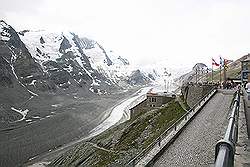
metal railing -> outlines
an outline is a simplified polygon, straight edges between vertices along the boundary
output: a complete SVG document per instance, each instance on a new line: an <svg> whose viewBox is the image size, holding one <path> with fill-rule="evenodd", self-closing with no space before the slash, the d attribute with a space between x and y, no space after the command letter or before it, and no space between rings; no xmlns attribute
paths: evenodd
<svg viewBox="0 0 250 167"><path fill-rule="evenodd" d="M196 109L200 107L205 103L206 103L206 100L208 100L210 96L211 96L217 91L216 88L214 88L210 91L201 99L190 109L180 118L168 128L157 138L150 144L138 154L131 160L126 165L127 167L134 166L150 151L155 147L157 146L160 147L161 145L162 140L167 137L172 132L176 133L173 135L176 135L177 134L179 129L183 127L181 125L183 125L184 126L187 121L194 116L199 109L197 111ZM181 127L177 127L180 125ZM196 113L195 111L196 110Z"/></svg>
<svg viewBox="0 0 250 167"><path fill-rule="evenodd" d="M238 136L238 117L239 113L240 95L240 91L239 89L236 93L236 95L233 102L231 114L229 118L229 122L227 128L224 138L218 142L217 143L215 149L215 167L233 167L234 165L235 143L236 144Z"/></svg>

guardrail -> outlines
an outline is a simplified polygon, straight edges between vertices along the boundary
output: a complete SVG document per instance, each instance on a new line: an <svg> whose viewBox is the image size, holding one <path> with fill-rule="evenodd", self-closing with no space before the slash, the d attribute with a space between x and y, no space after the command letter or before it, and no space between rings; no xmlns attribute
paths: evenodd
<svg viewBox="0 0 250 167"><path fill-rule="evenodd" d="M216 145L215 152L215 167L233 167L234 165L235 143L236 144L238 136L238 117L239 113L240 95L240 90L238 90L234 99L233 104L232 110L231 114L229 118L229 121L225 135L223 139L219 141Z"/></svg>
<svg viewBox="0 0 250 167"><path fill-rule="evenodd" d="M168 143L172 141L173 137L177 135L180 131L180 129L184 127L189 121L206 102L210 97L214 95L214 94L217 90L218 89L214 88L209 92L199 101L189 110L180 118L167 129L155 140L144 149L131 160L130 160L128 164L126 164L127 167L136 166L137 163L150 151L155 147L160 147L161 145L162 140L170 135L171 131L172 133L173 131L174 135L168 142Z"/></svg>

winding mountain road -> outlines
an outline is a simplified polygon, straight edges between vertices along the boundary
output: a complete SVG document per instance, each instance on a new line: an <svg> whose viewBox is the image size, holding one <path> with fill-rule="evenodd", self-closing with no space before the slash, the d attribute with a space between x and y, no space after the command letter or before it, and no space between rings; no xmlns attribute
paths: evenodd
<svg viewBox="0 0 250 167"><path fill-rule="evenodd" d="M195 167L195 166L199 167L210 166L214 163L215 145L224 135L228 121L227 120L229 113L229 108L233 95L234 91L230 90L219 90L217 94L209 101L195 118L189 124L180 135L174 142L163 154L154 164L155 167L186 167L190 166Z"/></svg>

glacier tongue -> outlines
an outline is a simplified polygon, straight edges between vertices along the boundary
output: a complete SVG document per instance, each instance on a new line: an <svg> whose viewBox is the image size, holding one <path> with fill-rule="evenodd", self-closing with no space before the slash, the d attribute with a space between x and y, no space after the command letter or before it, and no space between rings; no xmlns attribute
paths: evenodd
<svg viewBox="0 0 250 167"><path fill-rule="evenodd" d="M133 96L125 100L113 108L110 114L104 121L91 131L89 137L92 137L97 135L103 132L120 121L121 123L126 121L126 120L130 119L130 113L129 109L135 106L141 102L142 101L146 99L146 93L153 87L146 87L141 89L132 95Z"/></svg>

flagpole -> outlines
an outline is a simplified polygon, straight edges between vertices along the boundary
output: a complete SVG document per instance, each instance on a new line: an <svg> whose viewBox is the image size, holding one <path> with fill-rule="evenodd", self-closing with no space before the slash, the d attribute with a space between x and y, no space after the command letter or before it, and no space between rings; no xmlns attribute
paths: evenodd
<svg viewBox="0 0 250 167"><path fill-rule="evenodd" d="M226 83L226 72L225 65L223 69L224 73L224 83Z"/></svg>
<svg viewBox="0 0 250 167"><path fill-rule="evenodd" d="M212 57L212 77L211 75L212 79L212 84L214 81L214 74L213 65L218 66L220 65L217 63L216 62Z"/></svg>
<svg viewBox="0 0 250 167"><path fill-rule="evenodd" d="M226 67L225 69L226 65L225 63L226 63L224 58L224 70L223 68L224 74L224 83L226 83Z"/></svg>
<svg viewBox="0 0 250 167"><path fill-rule="evenodd" d="M222 78L221 73L221 64L220 66L220 89L221 87Z"/></svg>
<svg viewBox="0 0 250 167"><path fill-rule="evenodd" d="M206 80L208 84L209 82L209 68L207 68L206 73Z"/></svg>
<svg viewBox="0 0 250 167"><path fill-rule="evenodd" d="M213 82L213 63L212 65L212 84Z"/></svg>

